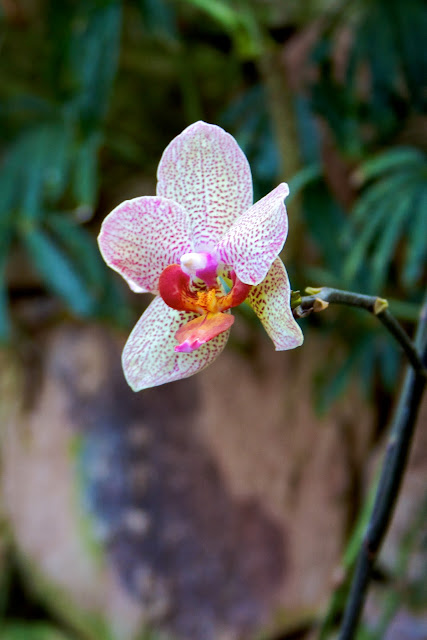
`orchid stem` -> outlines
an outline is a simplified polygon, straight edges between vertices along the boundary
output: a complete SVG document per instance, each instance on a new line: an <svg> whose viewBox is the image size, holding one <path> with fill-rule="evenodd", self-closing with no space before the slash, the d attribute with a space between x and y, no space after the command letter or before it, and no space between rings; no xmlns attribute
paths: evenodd
<svg viewBox="0 0 427 640"><path fill-rule="evenodd" d="M362 538L340 631L338 640L350 640L354 638L363 608L375 561L391 520L406 466L411 442L422 397L427 381L426 371L427 361L427 296L422 307L414 342L411 341L401 326L389 311L387 301L380 298L329 288L309 289L305 290L310 294L297 300L294 315L299 318L312 312L325 309L329 303L338 303L362 308L376 315L397 341L407 356L410 365L407 369L393 418L387 447L366 529ZM333 617L336 606L340 604L342 591L340 587L333 598L327 617L320 630L320 637L324 638Z"/></svg>
<svg viewBox="0 0 427 640"><path fill-rule="evenodd" d="M394 416L372 512L360 549L339 635L337 640L352 640L355 634L364 604L375 561L392 517L398 494L405 470L417 416L426 383L426 378L422 371L408 366ZM415 345L421 364L427 361L427 301L422 309L415 340Z"/></svg>
<svg viewBox="0 0 427 640"><path fill-rule="evenodd" d="M297 318L307 315L313 311L319 311L325 308L330 303L347 305L363 309L368 311L377 316L403 350L409 361L415 373L426 378L427 376L427 371L417 350L414 344L400 324L389 310L387 301L381 298L327 287L315 289L309 287L305 290L311 294L301 298L298 305L294 310L294 314ZM321 305L321 303L327 303L327 305Z"/></svg>

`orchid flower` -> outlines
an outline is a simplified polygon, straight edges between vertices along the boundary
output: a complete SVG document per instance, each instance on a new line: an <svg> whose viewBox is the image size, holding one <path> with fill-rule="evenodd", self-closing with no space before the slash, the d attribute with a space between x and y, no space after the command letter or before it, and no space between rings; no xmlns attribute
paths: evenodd
<svg viewBox="0 0 427 640"><path fill-rule="evenodd" d="M135 391L188 377L200 371L214 361L224 348L234 319L229 310L247 300L260 319L277 350L291 349L302 344L303 334L291 314L289 277L279 256L286 238L288 226L284 199L289 193L287 184L282 183L253 206L251 171L247 159L233 137L218 126L197 122L184 130L165 149L158 168L157 195L134 198L117 206L104 220L98 241L103 258L110 267L122 275L134 292L150 292L156 296L135 326L124 348L122 362L127 381ZM227 280L232 284L228 292L225 286Z"/></svg>

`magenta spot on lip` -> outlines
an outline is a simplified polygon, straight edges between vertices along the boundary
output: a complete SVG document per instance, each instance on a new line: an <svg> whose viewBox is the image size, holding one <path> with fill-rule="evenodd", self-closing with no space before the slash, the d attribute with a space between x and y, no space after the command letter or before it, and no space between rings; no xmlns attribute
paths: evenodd
<svg viewBox="0 0 427 640"><path fill-rule="evenodd" d="M199 347L204 343L198 340L195 340L191 342L187 340L181 344L174 347L175 352L186 353L190 353L199 348Z"/></svg>

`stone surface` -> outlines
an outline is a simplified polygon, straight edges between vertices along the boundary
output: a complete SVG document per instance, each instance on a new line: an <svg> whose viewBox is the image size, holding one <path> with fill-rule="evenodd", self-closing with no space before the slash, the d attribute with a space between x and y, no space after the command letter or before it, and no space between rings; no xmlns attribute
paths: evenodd
<svg viewBox="0 0 427 640"><path fill-rule="evenodd" d="M55 609L62 600L61 614L99 638L91 616L115 631L119 640L130 638L146 623L169 631L182 640L250 639L263 628L289 628L310 616L326 599L332 574L339 559L354 490L354 477L366 457L372 420L355 392L322 420L315 417L309 400L314 362L303 353L316 353L316 364L327 356L327 347L318 336L308 337L305 348L283 354L272 351L271 344L257 333L250 358L230 346L212 366L198 376L136 394L126 386L119 363L123 339L102 328L67 325L40 336L33 365L17 378L9 394L11 407L3 432L3 494L16 545L34 584Z"/></svg>

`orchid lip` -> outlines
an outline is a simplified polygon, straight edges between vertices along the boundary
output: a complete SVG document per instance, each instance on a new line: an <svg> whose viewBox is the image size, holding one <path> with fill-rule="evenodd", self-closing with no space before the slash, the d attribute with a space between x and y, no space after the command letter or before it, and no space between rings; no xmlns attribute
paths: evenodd
<svg viewBox="0 0 427 640"><path fill-rule="evenodd" d="M214 286L199 290L193 290L190 276L177 264L173 264L164 269L159 279L159 292L165 303L169 306L177 310L194 312L201 315L207 313L223 312L233 307L240 305L248 296L252 286L242 283L236 276L231 289L226 295L216 281Z"/></svg>
<svg viewBox="0 0 427 640"><path fill-rule="evenodd" d="M164 268L159 280L159 291L162 298L167 305L179 311L189 311L197 314L197 316L182 326L177 332L175 336L179 344L175 348L176 352L190 353L206 343L229 329L234 320L233 316L227 313L229 309L242 303L250 293L251 286L241 282L237 277L233 277L233 286L226 295L216 281L216 286L200 289L193 289L191 285L191 278L177 263ZM184 264L198 267L206 258L197 254L195 258L185 256Z"/></svg>
<svg viewBox="0 0 427 640"><path fill-rule="evenodd" d="M231 314L217 311L212 312L208 312L195 318L179 328L175 335L175 337L179 344L175 348L175 352L189 353L201 347L202 345L228 330L234 322L234 318Z"/></svg>

